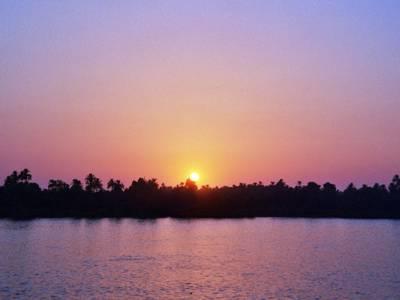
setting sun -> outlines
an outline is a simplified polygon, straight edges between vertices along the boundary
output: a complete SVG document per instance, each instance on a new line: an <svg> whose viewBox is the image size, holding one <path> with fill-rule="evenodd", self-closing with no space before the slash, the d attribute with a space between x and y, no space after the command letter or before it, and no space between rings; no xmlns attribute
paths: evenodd
<svg viewBox="0 0 400 300"><path fill-rule="evenodd" d="M196 172L192 172L190 175L190 179L195 182L199 181L200 177L198 173Z"/></svg>

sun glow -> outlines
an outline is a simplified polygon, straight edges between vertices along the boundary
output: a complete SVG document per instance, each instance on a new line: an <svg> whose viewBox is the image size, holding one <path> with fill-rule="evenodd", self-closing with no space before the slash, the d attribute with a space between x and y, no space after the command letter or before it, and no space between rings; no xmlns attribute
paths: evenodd
<svg viewBox="0 0 400 300"><path fill-rule="evenodd" d="M190 175L190 180L194 181L195 182L199 181L200 177L198 173L196 172L192 172Z"/></svg>

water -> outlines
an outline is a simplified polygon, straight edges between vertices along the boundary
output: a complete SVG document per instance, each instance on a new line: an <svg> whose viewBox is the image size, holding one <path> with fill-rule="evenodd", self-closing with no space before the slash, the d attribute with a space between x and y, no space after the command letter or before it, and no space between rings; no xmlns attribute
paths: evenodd
<svg viewBox="0 0 400 300"><path fill-rule="evenodd" d="M400 299L400 221L348 220L322 220L262 218L250 220L200 220L184 221L164 219L154 221L122 220L41 220L22 222L0 221L0 299L21 298L39 299L44 298L93 299L142 299L348 299Z"/></svg>

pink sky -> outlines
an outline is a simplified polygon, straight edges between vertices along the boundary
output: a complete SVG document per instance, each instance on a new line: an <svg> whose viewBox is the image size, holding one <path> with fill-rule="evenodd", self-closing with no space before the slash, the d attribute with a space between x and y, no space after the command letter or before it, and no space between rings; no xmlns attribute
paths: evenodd
<svg viewBox="0 0 400 300"><path fill-rule="evenodd" d="M168 4L143 2L96 5L74 1L56 3L43 1L38 3L20 2L0 3L0 181L14 169L30 168L37 182L45 185L50 178L60 178L68 181L75 177L82 178L91 171L105 180L112 177L121 179L127 184L139 176L156 177L161 182L174 185L185 179L193 169L202 176L201 184L221 185L258 181L267 182L281 178L292 184L300 180L331 181L341 185L351 182L361 183L388 182L394 174L400 172L400 56L399 19L395 12L399 7L398 3L388 1L381 5L370 3L316 2L244 1L193 1L190 5L183 1L172 1Z"/></svg>

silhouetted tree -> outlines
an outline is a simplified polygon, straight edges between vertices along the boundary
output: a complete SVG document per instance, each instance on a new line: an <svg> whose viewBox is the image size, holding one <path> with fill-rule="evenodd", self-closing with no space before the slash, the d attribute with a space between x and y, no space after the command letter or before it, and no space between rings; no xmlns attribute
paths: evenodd
<svg viewBox="0 0 400 300"><path fill-rule="evenodd" d="M158 190L158 186L157 179L152 178L154 179L147 180L144 178L140 178L136 181L134 180L129 188L129 191L134 192L153 192L157 190Z"/></svg>
<svg viewBox="0 0 400 300"><path fill-rule="evenodd" d="M344 193L348 194L352 194L356 192L357 192L357 190L354 184L352 183L350 183L344 191Z"/></svg>
<svg viewBox="0 0 400 300"><path fill-rule="evenodd" d="M26 169L24 169L19 173L18 178L21 183L27 183L31 181L32 180L32 176L30 171L29 170L25 168Z"/></svg>
<svg viewBox="0 0 400 300"><path fill-rule="evenodd" d="M86 187L85 185L85 190L88 192L94 193L99 192L103 190L103 188L101 180L91 173L85 178Z"/></svg>
<svg viewBox="0 0 400 300"><path fill-rule="evenodd" d="M29 170L28 169L24 169L18 173L17 171L13 171L11 175L7 176L5 180L5 186L11 186L19 184L27 184L31 181L32 177L32 176Z"/></svg>
<svg viewBox="0 0 400 300"><path fill-rule="evenodd" d="M283 179L279 179L279 181L274 185L276 186L283 189L288 187L288 186Z"/></svg>
<svg viewBox="0 0 400 300"><path fill-rule="evenodd" d="M122 192L124 189L124 184L119 180L110 179L108 183L107 184L107 188L112 192Z"/></svg>
<svg viewBox="0 0 400 300"><path fill-rule="evenodd" d="M328 182L323 185L323 192L331 194L335 194L337 191L337 189L335 185L331 183Z"/></svg>
<svg viewBox="0 0 400 300"><path fill-rule="evenodd" d="M61 180L56 180L50 179L48 185L48 189L49 191L58 192L67 192L69 189L69 185L63 181Z"/></svg>
<svg viewBox="0 0 400 300"><path fill-rule="evenodd" d="M10 175L6 177L4 184L5 187L8 187L17 185L19 181L19 176L17 171L13 171Z"/></svg>
<svg viewBox="0 0 400 300"><path fill-rule="evenodd" d="M188 178L185 183L185 188L189 190L196 191L198 188L195 181L194 181L189 178Z"/></svg>
<svg viewBox="0 0 400 300"><path fill-rule="evenodd" d="M307 192L311 193L315 193L315 194L319 192L320 192L320 187L321 189L320 185L314 182L308 182L306 186L304 187Z"/></svg>
<svg viewBox="0 0 400 300"><path fill-rule="evenodd" d="M36 183L31 182L32 176L28 169L20 172L14 171L4 180L4 186L0 186L0 217L15 218L56 217L137 217L141 218L170 217L254 217L258 216L313 217L376 218L400 218L400 176L394 176L387 189L384 184L377 183L372 186L363 185L360 189L351 184L342 192L334 184L327 182L321 187L318 183L310 182L306 185L299 183L294 187L289 186L282 180L265 185L261 181L250 184L242 183L232 186L214 187L204 186L198 190L196 183L190 179L174 187L163 185L159 186L156 179L141 178L134 180L129 188L125 190L123 184L118 180L111 179L106 186L113 193L96 193L103 190L101 180L90 173L85 180L85 190L78 179L73 180L70 187L63 180L49 180L48 189L42 191Z"/></svg>
<svg viewBox="0 0 400 300"><path fill-rule="evenodd" d="M302 183L302 181L297 181L297 185L295 187L296 190L301 190L303 186Z"/></svg>
<svg viewBox="0 0 400 300"><path fill-rule="evenodd" d="M392 181L389 185L389 191L393 194L400 193L400 179L399 175L395 175L392 180Z"/></svg>
<svg viewBox="0 0 400 300"><path fill-rule="evenodd" d="M73 179L71 183L70 190L71 192L75 192L75 193L79 192L83 192L83 187L81 181L77 179Z"/></svg>

